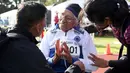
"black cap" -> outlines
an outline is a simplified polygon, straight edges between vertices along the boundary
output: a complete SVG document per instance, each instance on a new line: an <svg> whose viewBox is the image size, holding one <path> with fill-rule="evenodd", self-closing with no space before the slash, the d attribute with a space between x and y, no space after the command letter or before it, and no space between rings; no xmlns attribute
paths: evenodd
<svg viewBox="0 0 130 73"><path fill-rule="evenodd" d="M70 10L78 19L79 12L80 14L81 7L77 4L71 4L67 6L66 9Z"/></svg>

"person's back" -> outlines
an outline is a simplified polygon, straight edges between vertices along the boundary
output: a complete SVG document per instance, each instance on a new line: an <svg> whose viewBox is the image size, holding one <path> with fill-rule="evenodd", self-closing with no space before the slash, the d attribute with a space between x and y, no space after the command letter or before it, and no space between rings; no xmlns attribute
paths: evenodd
<svg viewBox="0 0 130 73"><path fill-rule="evenodd" d="M45 16L46 10L45 6L42 5L37 3L31 2L29 2L24 4L23 8L19 9L19 11L17 17L17 24L14 29L10 30L7 34L7 35L9 38L9 39L6 45L5 43L4 50L0 58L0 73L45 73L43 72L50 73L54 73L52 69L49 66L44 56L41 52L36 45L37 43L35 37L40 35L45 24Z"/></svg>
<svg viewBox="0 0 130 73"><path fill-rule="evenodd" d="M0 59L0 70L3 70L1 71L0 72L7 73L43 73L44 71L48 71L45 69L49 69L49 67L46 60L43 55L34 42L30 41L32 39L28 39L33 37L27 37L23 35L19 34L15 33L17 32L11 32L13 33L8 33L12 38L11 37L9 41L7 45L6 43L6 50L5 50L3 54L2 52L3 56Z"/></svg>

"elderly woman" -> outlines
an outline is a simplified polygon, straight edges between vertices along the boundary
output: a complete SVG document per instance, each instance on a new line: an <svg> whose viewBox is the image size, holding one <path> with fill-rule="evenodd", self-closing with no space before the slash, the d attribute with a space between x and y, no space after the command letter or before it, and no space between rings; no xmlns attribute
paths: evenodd
<svg viewBox="0 0 130 73"><path fill-rule="evenodd" d="M82 72L91 72L97 70L97 68L96 66L92 66L93 62L90 60L89 60L87 56L91 53L96 54L97 52L95 47L90 36L84 29L80 28L78 19L78 15L81 9L81 7L77 4L70 4L61 15L60 19L59 20L59 24L55 26L56 27L49 30L48 31L42 41L40 45L40 48L43 53L48 61L48 62L57 73L64 73L68 66L72 64L76 61L80 61L80 63L84 65L85 69L83 68L81 68Z"/></svg>

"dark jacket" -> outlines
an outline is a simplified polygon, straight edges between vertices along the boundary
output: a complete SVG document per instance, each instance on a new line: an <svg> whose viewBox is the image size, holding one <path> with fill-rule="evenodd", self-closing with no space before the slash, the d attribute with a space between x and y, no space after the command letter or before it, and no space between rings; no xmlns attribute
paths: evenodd
<svg viewBox="0 0 130 73"><path fill-rule="evenodd" d="M37 41L36 43L35 37L33 37L33 35L25 29L16 28L12 30L11 30L8 35L14 38L9 39L9 40L8 44L5 45L6 49L3 53L1 58L0 59L0 73L54 73L50 66L48 64L44 56L37 46L36 45Z"/></svg>
<svg viewBox="0 0 130 73"><path fill-rule="evenodd" d="M110 73L130 73L130 46L129 42L130 38L130 32L129 34L130 30L129 28L130 26L130 17L127 19L126 19L122 26L119 28L121 29L117 28L116 28L112 26L111 27L116 38L125 46L127 51L126 54L127 55L122 55L121 51L122 53L123 51L123 46L122 48L121 46L122 50L119 51L119 60L110 60L109 62L109 66L113 68ZM108 73L110 72L105 72Z"/></svg>

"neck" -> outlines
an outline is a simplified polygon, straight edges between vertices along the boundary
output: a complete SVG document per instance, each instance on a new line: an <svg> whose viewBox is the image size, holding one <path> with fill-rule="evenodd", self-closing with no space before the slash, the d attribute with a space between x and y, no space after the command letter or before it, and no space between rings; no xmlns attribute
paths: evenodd
<svg viewBox="0 0 130 73"><path fill-rule="evenodd" d="M61 30L65 32L70 31L66 29L64 29L66 28L61 28Z"/></svg>
<svg viewBox="0 0 130 73"><path fill-rule="evenodd" d="M64 27L63 28L60 24L59 27L62 31L67 32L68 30L68 29Z"/></svg>

